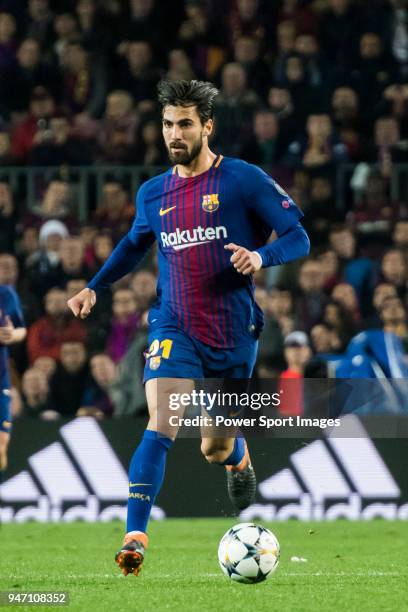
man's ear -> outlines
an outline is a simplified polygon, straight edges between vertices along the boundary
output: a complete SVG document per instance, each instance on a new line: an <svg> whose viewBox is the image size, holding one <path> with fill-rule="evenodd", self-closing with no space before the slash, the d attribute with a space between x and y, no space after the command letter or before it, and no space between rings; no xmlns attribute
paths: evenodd
<svg viewBox="0 0 408 612"><path fill-rule="evenodd" d="M212 134L214 125L214 123L213 119L209 119L205 122L203 130L203 135L208 137Z"/></svg>

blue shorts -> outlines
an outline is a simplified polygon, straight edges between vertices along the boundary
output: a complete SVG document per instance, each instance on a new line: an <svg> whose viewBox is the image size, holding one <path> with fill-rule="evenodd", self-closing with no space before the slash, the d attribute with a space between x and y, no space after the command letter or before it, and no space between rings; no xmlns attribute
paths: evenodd
<svg viewBox="0 0 408 612"><path fill-rule="evenodd" d="M9 394L9 389L5 389L0 386L0 431L10 433L12 427L11 416L11 398Z"/></svg>
<svg viewBox="0 0 408 612"><path fill-rule="evenodd" d="M247 344L234 348L214 348L188 335L173 325L161 324L156 328L150 327L148 338L148 349L145 354L146 362L144 373L144 381L157 378L183 378L192 379L215 378L226 378L247 379L251 377L257 354L258 340L250 340Z"/></svg>

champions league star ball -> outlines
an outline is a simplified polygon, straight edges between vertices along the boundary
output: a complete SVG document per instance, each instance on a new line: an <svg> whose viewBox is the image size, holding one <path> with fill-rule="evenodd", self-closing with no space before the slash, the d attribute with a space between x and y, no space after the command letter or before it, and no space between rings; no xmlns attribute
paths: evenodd
<svg viewBox="0 0 408 612"><path fill-rule="evenodd" d="M245 583L257 583L263 581L273 573L279 564L280 547L277 539L273 533L264 527L249 523L240 523L228 530L222 538L219 545L218 554L219 563L223 572L234 581Z"/></svg>

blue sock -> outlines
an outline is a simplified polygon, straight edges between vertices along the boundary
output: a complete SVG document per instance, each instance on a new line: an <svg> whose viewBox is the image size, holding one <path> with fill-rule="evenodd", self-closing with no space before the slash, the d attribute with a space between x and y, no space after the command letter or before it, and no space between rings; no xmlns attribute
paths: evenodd
<svg viewBox="0 0 408 612"><path fill-rule="evenodd" d="M129 491L127 521L127 532L140 531L145 533L152 506L163 482L167 455L167 451L171 448L173 441L159 433L151 430L146 430L140 443L132 457L129 469Z"/></svg>
<svg viewBox="0 0 408 612"><path fill-rule="evenodd" d="M245 453L245 439L242 437L235 438L233 450L226 460L221 464L223 465L237 466L241 462L244 457Z"/></svg>

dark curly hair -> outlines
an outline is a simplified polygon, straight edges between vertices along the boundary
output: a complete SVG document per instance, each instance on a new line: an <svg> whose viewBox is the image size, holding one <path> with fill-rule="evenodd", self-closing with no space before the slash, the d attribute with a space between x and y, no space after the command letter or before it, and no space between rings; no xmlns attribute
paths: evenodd
<svg viewBox="0 0 408 612"><path fill-rule="evenodd" d="M204 124L208 119L212 119L214 114L214 101L219 92L217 88L212 83L203 81L193 80L190 81L184 80L173 81L163 80L157 85L158 97L158 101L161 106L162 110L167 106L181 106L186 107L195 105L202 124Z"/></svg>

